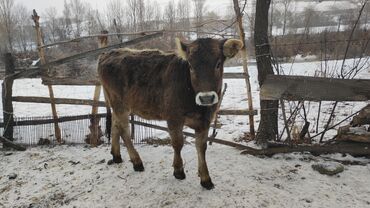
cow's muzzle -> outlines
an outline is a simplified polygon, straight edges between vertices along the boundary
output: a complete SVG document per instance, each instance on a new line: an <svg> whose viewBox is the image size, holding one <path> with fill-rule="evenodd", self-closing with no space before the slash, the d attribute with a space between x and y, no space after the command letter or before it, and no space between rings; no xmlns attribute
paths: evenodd
<svg viewBox="0 0 370 208"><path fill-rule="evenodd" d="M199 92L196 96L196 104L202 106L211 106L217 103L218 103L219 99L217 93L213 91L209 91L211 92Z"/></svg>

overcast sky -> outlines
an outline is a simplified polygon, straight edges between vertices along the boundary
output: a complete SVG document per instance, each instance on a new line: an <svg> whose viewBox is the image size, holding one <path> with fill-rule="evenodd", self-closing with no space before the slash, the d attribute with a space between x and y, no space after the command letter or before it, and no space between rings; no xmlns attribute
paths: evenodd
<svg viewBox="0 0 370 208"><path fill-rule="evenodd" d="M53 7L57 8L59 15L61 15L63 10L64 0L15 0L16 3L20 3L25 5L25 6L31 10L35 8L37 12L41 14L45 9L49 7ZM221 13L222 14L225 10L226 5L227 5L233 0L206 0L206 6L207 10L214 11L217 13ZM93 8L97 8L101 11L104 11L106 7L106 2L110 2L107 0L84 0L82 1L89 2L92 6ZM164 6L170 0L156 0L158 3ZM123 0L121 1L125 1L127 0Z"/></svg>

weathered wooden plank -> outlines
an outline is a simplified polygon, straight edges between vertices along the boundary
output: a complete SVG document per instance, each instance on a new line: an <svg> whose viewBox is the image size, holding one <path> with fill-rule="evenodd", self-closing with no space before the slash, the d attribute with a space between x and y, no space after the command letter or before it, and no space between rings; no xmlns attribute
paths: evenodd
<svg viewBox="0 0 370 208"><path fill-rule="evenodd" d="M118 48L126 47L132 45L151 39L162 36L164 32L157 32L159 33L155 33L148 35L142 36L129 41L113 45L92 50L91 50L74 55L56 60L51 62L46 63L46 64L41 66L41 68L45 68L63 64L90 56L98 55L104 52L106 52L113 49Z"/></svg>
<svg viewBox="0 0 370 208"><path fill-rule="evenodd" d="M16 71L14 74L6 75L5 79L6 78L10 78L16 80L14 79L30 78L34 78L40 75L41 73L41 69L37 67L31 67L33 68L23 69L23 68L18 70L17 68Z"/></svg>
<svg viewBox="0 0 370 208"><path fill-rule="evenodd" d="M218 115L258 115L258 114L257 110L251 110L253 111L247 110L228 110L224 109L226 110L220 110L218 111Z"/></svg>
<svg viewBox="0 0 370 208"><path fill-rule="evenodd" d="M261 88L260 94L261 100L277 100L282 99L294 101L300 101L304 100L309 101L365 101L370 100L370 79L348 79L326 78L317 77L297 76L272 75L268 75Z"/></svg>
<svg viewBox="0 0 370 208"><path fill-rule="evenodd" d="M86 105L93 106L95 105L99 107L104 107L106 106L104 101L100 101L95 103L94 100L80 99L57 98L55 98L55 99L55 103L57 104L78 105ZM12 98L13 102L17 102L36 103L43 103L50 104L50 98L46 97L33 97L19 96L15 96ZM219 110L218 113L220 115L248 115L252 114L254 115L258 115L258 111L256 110L251 111L247 110L232 110L226 109L224 110Z"/></svg>
<svg viewBox="0 0 370 208"><path fill-rule="evenodd" d="M84 80L69 78L59 78L47 77L43 77L43 82L41 82L45 85L51 84L54 85L75 85L84 86L99 85L100 83L99 79ZM243 73L224 73L224 79L245 79L246 77L247 76Z"/></svg>
<svg viewBox="0 0 370 208"><path fill-rule="evenodd" d="M100 82L98 79L94 80L84 80L68 78L59 78L47 77L43 77L42 84L46 85L50 84L55 85L66 85L85 86L95 86L100 84Z"/></svg>
<svg viewBox="0 0 370 208"><path fill-rule="evenodd" d="M96 103L95 104L94 100L79 99L58 98L57 98L55 98L55 103L57 104L78 105L86 105L93 106L95 105L99 107L104 107L106 106L104 101L100 101ZM18 96L14 96L13 99L14 102L38 103L45 103L49 104L50 102L50 98L44 97L34 97ZM223 110L219 110L217 115L258 115L258 111L256 110L251 111L247 110L232 110L227 109Z"/></svg>
<svg viewBox="0 0 370 208"><path fill-rule="evenodd" d="M248 76L244 73L233 73L227 72L229 73L224 73L223 78L226 79L246 79L247 77Z"/></svg>
<svg viewBox="0 0 370 208"><path fill-rule="evenodd" d="M323 145L300 145L292 146L272 147L264 149L249 149L241 152L242 156L243 155L247 154L256 156L261 155L271 156L277 154L283 154L297 152L309 152L314 155L329 154L338 153L349 154L353 156L370 156L370 144L360 143L362 144L356 143L337 143L339 144Z"/></svg>
<svg viewBox="0 0 370 208"><path fill-rule="evenodd" d="M336 139L338 141L346 141L355 142L370 143L370 132L365 126L357 127L352 127L348 125L347 126L343 126L338 129L338 133Z"/></svg>
<svg viewBox="0 0 370 208"><path fill-rule="evenodd" d="M78 99L58 98L54 98L55 100L55 104L59 104L78 105L87 105L92 106L96 105L100 107L105 107L105 102L101 101L100 101L95 104L96 103L92 100ZM34 97L18 96L14 96L13 99L14 102L18 102L35 103L43 103L50 104L50 98L46 97Z"/></svg>
<svg viewBox="0 0 370 208"><path fill-rule="evenodd" d="M164 30L153 30L145 31L130 33L122 33L116 32L118 33L113 33L105 34L106 37L113 36L131 36L146 35L148 34L161 32L166 33L179 33L183 32L192 33L198 33L202 34L215 35L223 37L235 37L235 35L228 34L224 33L215 33L203 31L189 30L173 29L175 30L166 30L162 29ZM101 36L101 34L97 34L93 35L90 35L77 38L65 41L63 41L57 42L42 46L42 48L50 47L58 45L66 44L75 42L79 42L85 39L91 38L95 38ZM219 22L228 22L228 20L216 20Z"/></svg>
<svg viewBox="0 0 370 208"><path fill-rule="evenodd" d="M26 149L27 148L21 145L17 144L16 144L12 141L4 137L0 136L0 142L1 142L7 147L13 148L14 149L18 151L25 151Z"/></svg>

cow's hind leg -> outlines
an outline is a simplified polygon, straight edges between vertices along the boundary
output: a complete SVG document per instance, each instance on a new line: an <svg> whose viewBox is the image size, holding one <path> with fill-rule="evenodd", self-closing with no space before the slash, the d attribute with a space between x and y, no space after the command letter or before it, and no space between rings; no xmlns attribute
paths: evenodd
<svg viewBox="0 0 370 208"><path fill-rule="evenodd" d="M173 174L176 179L184 180L186 177L183 166L183 161L181 155L181 151L184 144L184 140L182 131L183 127L183 125L176 124L169 122L168 123L169 132L171 139L171 143L173 147L174 151L174 157L173 162L174 172Z"/></svg>
<svg viewBox="0 0 370 208"><path fill-rule="evenodd" d="M130 159L133 164L133 167L135 171L144 171L144 167L141 159L132 142L130 134L129 121L129 115L127 112L124 116L120 117L120 122L122 129L121 136L126 145L127 149Z"/></svg>
<svg viewBox="0 0 370 208"><path fill-rule="evenodd" d="M120 148L119 139L121 132L121 126L119 122L120 122L119 115L118 115L114 112L112 116L112 126L111 135L112 139L111 148L111 153L113 157L113 159L108 161L109 166L110 165L116 163L122 163L122 160L120 152Z"/></svg>
<svg viewBox="0 0 370 208"><path fill-rule="evenodd" d="M201 185L205 188L209 190L213 188L214 188L214 184L213 184L209 175L209 173L206 161L207 138L208 136L208 127L206 130L198 131L194 132L196 133L196 146L198 157L198 173L200 177L201 181Z"/></svg>

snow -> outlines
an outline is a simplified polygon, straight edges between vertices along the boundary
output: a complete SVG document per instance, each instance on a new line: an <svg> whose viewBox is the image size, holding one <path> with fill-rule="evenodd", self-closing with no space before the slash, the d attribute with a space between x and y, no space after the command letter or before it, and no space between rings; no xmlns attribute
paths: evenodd
<svg viewBox="0 0 370 208"><path fill-rule="evenodd" d="M368 178L370 171L370 165L362 166L346 166L344 172L332 177L319 174L311 169L311 165L324 159L307 154L297 154L277 155L272 158L261 158L245 155L240 155L238 151L232 148L214 144L207 149L207 159L211 176L216 186L214 190L208 191L200 186L197 174L197 162L194 144L184 145L182 153L184 159L187 178L181 182L172 176L172 148L168 146L155 147L143 145L137 148L142 157L145 168L145 172L134 172L131 164L126 153L122 154L124 160L122 164L110 166L98 161L110 159L109 147L87 148L80 146L57 146L53 148L32 148L24 152L15 152L12 156L0 156L0 206L9 207L27 207L31 204L35 207L185 207L369 207L370 182ZM15 173L19 176L14 180L9 180L7 175ZM369 159L361 159L369 163ZM341 157L339 154L332 157Z"/></svg>
<svg viewBox="0 0 370 208"><path fill-rule="evenodd" d="M35 66L39 63L40 59L41 58L38 59L33 61L31 65L31 66Z"/></svg>

